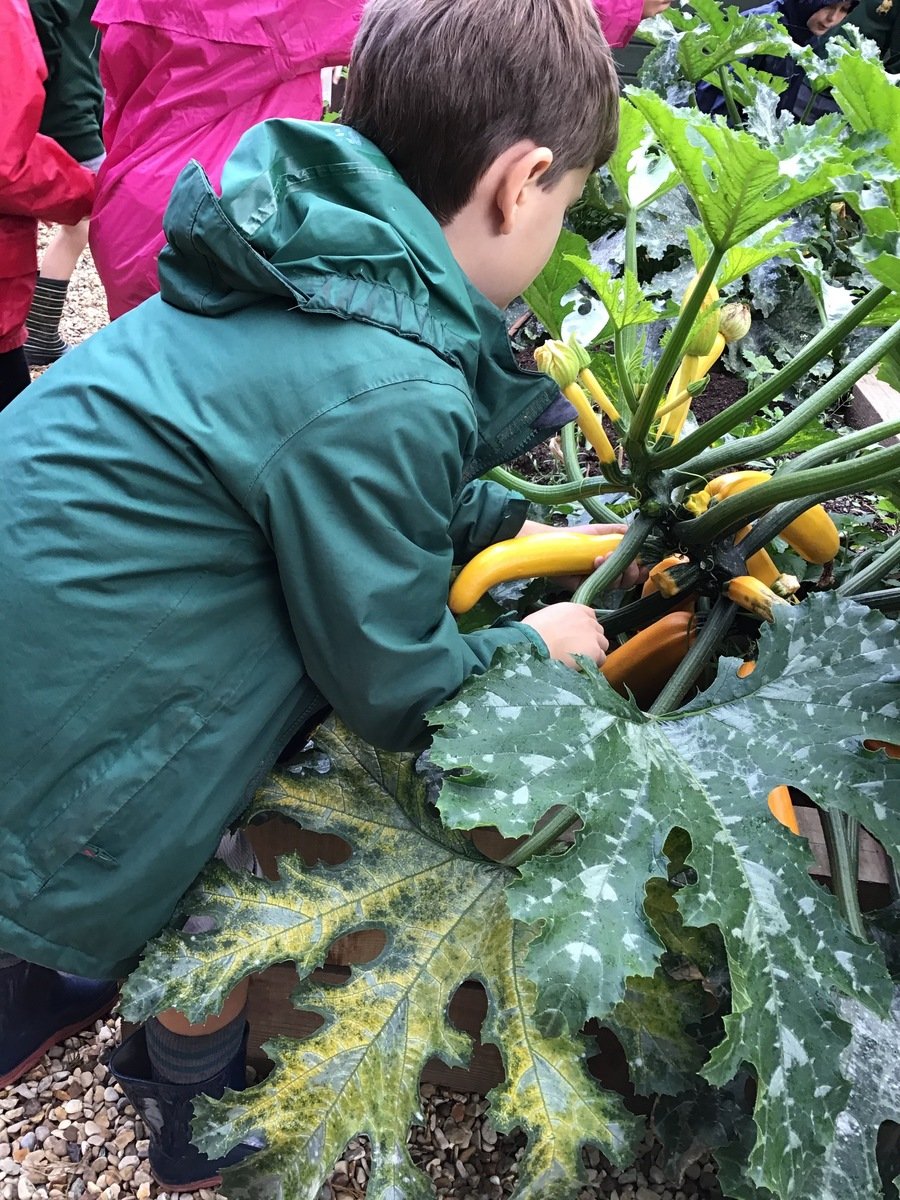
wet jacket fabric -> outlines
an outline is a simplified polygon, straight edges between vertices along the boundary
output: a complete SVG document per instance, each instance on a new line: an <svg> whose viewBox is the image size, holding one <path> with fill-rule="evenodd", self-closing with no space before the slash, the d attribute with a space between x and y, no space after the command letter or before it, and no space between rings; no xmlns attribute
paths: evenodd
<svg viewBox="0 0 900 1200"><path fill-rule="evenodd" d="M93 159L103 153L102 128L103 94L99 74L99 32L91 23L96 0L29 0L29 5L41 45L48 73L45 83L46 98L40 131L59 142L78 163Z"/></svg>
<svg viewBox="0 0 900 1200"><path fill-rule="evenodd" d="M0 354L19 348L26 339L24 322L30 307L37 267L37 218L74 223L89 212L94 184L92 173L80 167L58 144L38 132L45 99L43 86L46 70L34 25L26 0L0 0Z"/></svg>
<svg viewBox="0 0 900 1200"><path fill-rule="evenodd" d="M90 236L93 257L106 292L110 317L116 318L158 291L157 257L163 245L162 215L177 175L190 159L197 160L217 187L224 162L245 130L257 122L274 115L316 120L322 115L321 68L348 63L364 0L259 0L99 0L94 19L103 32L101 72L106 94L104 137L108 156L100 170ZM626 44L641 18L641 0L593 0L608 41L613 45Z"/></svg>
<svg viewBox="0 0 900 1200"><path fill-rule="evenodd" d="M792 112L799 119L806 111L809 122L837 108L827 93L816 96L807 110L812 93L805 73L794 58L762 54L747 57L744 61L752 68L787 79L787 88L779 95L778 112ZM797 45L817 48L824 45L826 38L814 36L805 23L815 13L835 0L771 0L767 3L744 11L743 15L776 15L780 17L789 35ZM726 113L723 93L711 83L703 82L696 87L698 105L702 111L713 113Z"/></svg>
<svg viewBox="0 0 900 1200"><path fill-rule="evenodd" d="M158 291L157 257L164 243L162 216L177 175L192 158L199 162L217 188L225 161L244 132L255 123L274 116L316 120L322 114L321 68L347 63L364 0L242 0L99 0L93 19L102 32L101 75L106 92L104 138L108 156L99 172L90 239L93 256L107 295L110 317L118 317Z"/></svg>
<svg viewBox="0 0 900 1200"><path fill-rule="evenodd" d="M292 733L328 704L365 739L383 747L407 747L423 734L423 714L488 664L500 644L544 644L533 630L516 621L462 636L445 603L453 564L520 529L526 502L477 477L554 433L560 396L549 380L516 368L500 311L466 282L437 223L375 148L352 130L324 124L272 120L249 131L223 171L221 199L196 163L179 177L166 217L169 245L161 257L161 293L77 346L0 415L0 588L6 660L0 686L0 947L37 962L100 978L127 972L146 939L157 932Z"/></svg>
<svg viewBox="0 0 900 1200"><path fill-rule="evenodd" d="M629 42L642 18L642 0L593 0L594 7L598 15L604 35L611 47L623 47Z"/></svg>

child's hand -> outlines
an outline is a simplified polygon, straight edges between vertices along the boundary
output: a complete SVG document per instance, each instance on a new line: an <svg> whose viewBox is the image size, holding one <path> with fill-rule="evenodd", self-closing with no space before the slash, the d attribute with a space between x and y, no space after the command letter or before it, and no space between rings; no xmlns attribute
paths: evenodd
<svg viewBox="0 0 900 1200"><path fill-rule="evenodd" d="M663 12L670 6L671 0L643 0L642 11L642 19L649 18L658 15Z"/></svg>
<svg viewBox="0 0 900 1200"><path fill-rule="evenodd" d="M605 661L609 643L593 609L585 605L564 602L548 606L522 619L524 623L528 624L538 632L546 644L551 657L570 667L577 667L573 655L579 655L590 658L600 667Z"/></svg>

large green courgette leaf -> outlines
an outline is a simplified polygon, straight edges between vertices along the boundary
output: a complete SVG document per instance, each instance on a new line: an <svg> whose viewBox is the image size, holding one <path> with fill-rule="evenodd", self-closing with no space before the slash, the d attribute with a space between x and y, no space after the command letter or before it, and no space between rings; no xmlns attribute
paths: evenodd
<svg viewBox="0 0 900 1200"><path fill-rule="evenodd" d="M427 802L428 779L416 772L413 756L375 752L332 719L316 733L316 749L296 773L272 775L247 816L272 812L345 839L353 851L344 864L307 867L296 853L279 858L279 881L235 874L220 864L210 867L184 908L215 923L216 930L203 934L169 931L154 942L126 986L124 1011L135 1020L174 1004L196 1021L215 1011L239 979L274 962L294 961L302 979L293 1003L324 1018L322 1026L303 1041L281 1037L266 1045L276 1068L259 1086L199 1105L202 1147L215 1156L249 1135L264 1136L268 1147L230 1175L225 1190L260 1196L273 1194L313 1200L351 1137L364 1132L373 1143L369 1200L417 1200L432 1195L431 1183L414 1166L405 1148L408 1129L418 1113L418 1080L427 1061L436 1054L452 1065L466 1063L472 1042L449 1023L446 1012L455 989L468 977L482 980L490 1001L482 1038L498 1044L507 1078L492 1094L494 1123L503 1130L521 1126L529 1137L515 1194L523 1200L569 1200L582 1168L580 1148L590 1142L618 1161L627 1159L635 1124L617 1097L601 1092L586 1071L584 1045L579 1037L543 1035L532 1019L537 990L521 967L531 932L510 919L504 892L512 872L480 857L465 839L442 830ZM354 967L349 982L336 988L308 978L338 936L372 927L385 932L386 947L374 961Z"/></svg>
<svg viewBox="0 0 900 1200"><path fill-rule="evenodd" d="M432 752L439 765L452 771L438 800L443 816L453 826L496 825L510 837L528 833L546 810L563 802L585 821L572 850L527 861L508 895L514 915L542 926L527 962L541 993L541 1018L547 1030L578 1029L586 1016L603 1017L623 998L626 976L652 976L661 944L643 909L645 884L650 876L665 876L662 847L672 829L684 828L694 844L688 861L698 878L677 897L687 925L718 925L727 950L733 998L724 1038L704 1070L711 1083L724 1083L748 1062L760 1079L755 1118L760 1133L750 1163L752 1179L783 1197L806 1197L808 1183L847 1096L838 1061L850 1031L835 1005L834 993L855 998L883 1016L892 992L880 952L849 935L830 896L809 879L807 846L776 823L765 805L769 790L781 782L796 785L822 805L855 815L900 861L900 820L897 809L900 764L862 749L863 738L897 739L900 694L896 624L861 606L827 594L779 611L778 624L763 632L755 673L738 679L737 660L723 659L713 686L675 714L651 718L614 693L589 663L578 675L555 663L507 649L491 672L469 683L458 698L431 714L441 726Z"/></svg>

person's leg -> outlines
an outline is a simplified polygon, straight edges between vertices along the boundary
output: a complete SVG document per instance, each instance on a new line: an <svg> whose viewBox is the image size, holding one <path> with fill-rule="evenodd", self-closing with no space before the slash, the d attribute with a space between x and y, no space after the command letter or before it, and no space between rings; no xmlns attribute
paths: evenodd
<svg viewBox="0 0 900 1200"><path fill-rule="evenodd" d="M192 1102L200 1094L219 1097L225 1089L240 1090L245 1086L247 1026L246 1011L249 978L244 980L225 998L221 1013L193 1024L182 1012L171 1008L150 1019L115 1051L109 1063L110 1071L147 1125L150 1133L149 1162L157 1182L168 1191L175 1192L214 1187L220 1182L220 1169L242 1160L260 1147L255 1144L240 1144L222 1159L211 1161L192 1144L191 1130ZM225 834L215 855L233 870L260 873L250 844L242 834ZM202 918L189 918L184 931L200 934L211 929L211 923Z"/></svg>
<svg viewBox="0 0 900 1200"><path fill-rule="evenodd" d="M27 387L30 382L30 375L23 347L0 353L0 411Z"/></svg>
<svg viewBox="0 0 900 1200"><path fill-rule="evenodd" d="M68 348L60 335L59 328L69 283L78 261L88 242L89 222L86 218L74 226L59 226L44 253L31 307L27 320L28 336L25 351L29 366L47 365L62 356Z"/></svg>
<svg viewBox="0 0 900 1200"><path fill-rule="evenodd" d="M0 1087L12 1086L36 1063L50 1047L70 1036L79 1033L110 1012L117 998L118 986L115 981L90 980L68 975L28 962L5 952L0 952Z"/></svg>
<svg viewBox="0 0 900 1200"><path fill-rule="evenodd" d="M227 1088L238 1092L246 1086L246 1051L249 1028L246 1019L247 980L226 998L222 1013L199 1024L189 1023L184 1015L173 1010L151 1019L122 1042L109 1061L109 1070L147 1126L150 1140L148 1156L152 1173L161 1187L170 1192L192 1191L219 1186L222 1168L236 1164L260 1148L260 1144L241 1143L223 1157L212 1161L194 1146L192 1139L193 1102L199 1094L219 1098Z"/></svg>

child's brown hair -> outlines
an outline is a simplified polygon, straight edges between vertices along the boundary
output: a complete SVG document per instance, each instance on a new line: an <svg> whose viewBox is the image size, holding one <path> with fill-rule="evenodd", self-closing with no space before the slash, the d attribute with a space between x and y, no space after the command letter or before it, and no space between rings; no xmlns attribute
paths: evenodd
<svg viewBox="0 0 900 1200"><path fill-rule="evenodd" d="M470 199L477 181L496 158L517 141L529 139L554 151L554 162L540 182L548 187L570 169L602 165L614 150L618 131L618 81L613 61L590 0L369 0L354 47L342 115L343 121L377 144L438 221L447 223Z"/></svg>

